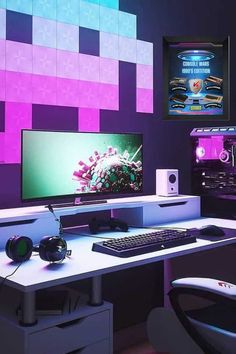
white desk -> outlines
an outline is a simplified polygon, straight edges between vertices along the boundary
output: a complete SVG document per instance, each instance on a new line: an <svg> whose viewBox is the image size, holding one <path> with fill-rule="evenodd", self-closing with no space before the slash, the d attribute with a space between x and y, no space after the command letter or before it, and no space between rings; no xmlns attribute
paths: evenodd
<svg viewBox="0 0 236 354"><path fill-rule="evenodd" d="M86 237L73 234L65 234L65 238L69 249L72 249L72 257L59 264L49 264L40 259L38 256L34 256L28 261L22 264L15 274L5 280L5 284L22 292L23 323L28 325L34 322L35 318L35 291L57 285L61 285L88 278L92 279L91 303L98 305L102 299L102 275L113 272L150 263L161 261L167 261L172 258L212 249L236 243L236 238L226 239L219 239L213 242L204 240L199 240L195 243L176 247L128 258L120 258L91 251L92 243L100 241L87 233ZM188 228L197 227L209 224L213 224L236 229L236 221L217 219L201 218L162 225L165 226L172 226ZM0 279L1 281L17 267L6 255L4 251L0 251ZM96 235L102 237L121 237L121 232L105 233ZM140 233L140 229L130 229L129 235ZM109 304L106 305L104 310L109 311ZM127 232L122 235L127 236ZM98 316L103 316L99 312ZM17 331L20 330L16 325ZM75 232L74 228L71 232ZM103 343L100 345L108 345ZM88 312L92 310L87 309Z"/></svg>
<svg viewBox="0 0 236 354"><path fill-rule="evenodd" d="M37 256L32 257L29 261L23 263L16 273L5 281L5 284L17 289L25 294L35 292L36 290L80 280L87 278L94 278L113 272L150 263L161 261L175 257L225 246L236 242L236 238L218 240L213 242L205 240L198 240L194 243L136 256L127 258L121 258L94 252L91 249L93 242L98 242L99 239L90 237L89 233L87 233L88 237L65 234L65 239L67 240L68 248L72 250L72 256L60 264L49 264L42 260ZM190 228L193 227L199 227L203 225L212 224L236 229L236 221L218 219L202 218L193 220L173 223L164 225ZM0 277L2 279L12 272L16 266L6 255L4 251L0 251ZM97 234L101 237L121 237L122 232L115 232ZM124 236L140 233L140 229L130 229L129 233L123 233ZM142 229L143 233L146 230Z"/></svg>

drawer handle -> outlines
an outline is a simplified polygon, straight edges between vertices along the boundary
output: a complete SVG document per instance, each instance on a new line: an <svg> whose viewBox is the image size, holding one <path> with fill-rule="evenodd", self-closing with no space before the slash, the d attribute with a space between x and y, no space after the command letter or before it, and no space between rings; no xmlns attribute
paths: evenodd
<svg viewBox="0 0 236 354"><path fill-rule="evenodd" d="M85 319L76 319L65 323L63 323L61 324L56 326L56 327L61 328L63 328L61 329L71 327L83 321Z"/></svg>
<svg viewBox="0 0 236 354"><path fill-rule="evenodd" d="M160 204L159 205L161 208L175 206L184 205L188 202L187 201L184 201L180 202L174 202L170 203Z"/></svg>

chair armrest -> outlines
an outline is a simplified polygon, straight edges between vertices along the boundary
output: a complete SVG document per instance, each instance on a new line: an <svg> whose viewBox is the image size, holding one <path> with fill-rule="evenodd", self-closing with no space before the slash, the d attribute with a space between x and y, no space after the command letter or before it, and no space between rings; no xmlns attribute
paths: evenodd
<svg viewBox="0 0 236 354"><path fill-rule="evenodd" d="M207 278L201 278L190 277L186 278L183 278L175 280L171 283L174 288L186 288L200 290L219 295L228 298L232 300L236 300L236 285L231 283L215 279Z"/></svg>

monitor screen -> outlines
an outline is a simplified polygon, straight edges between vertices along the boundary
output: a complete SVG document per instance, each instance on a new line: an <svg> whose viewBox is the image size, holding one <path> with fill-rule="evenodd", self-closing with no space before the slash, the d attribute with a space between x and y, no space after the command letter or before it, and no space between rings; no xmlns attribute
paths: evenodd
<svg viewBox="0 0 236 354"><path fill-rule="evenodd" d="M21 193L23 201L58 197L88 195L94 194L119 193L135 193L142 192L143 181L142 160L142 135L130 133L99 133L29 130L22 130L22 150L21 154L22 164L22 186Z"/></svg>

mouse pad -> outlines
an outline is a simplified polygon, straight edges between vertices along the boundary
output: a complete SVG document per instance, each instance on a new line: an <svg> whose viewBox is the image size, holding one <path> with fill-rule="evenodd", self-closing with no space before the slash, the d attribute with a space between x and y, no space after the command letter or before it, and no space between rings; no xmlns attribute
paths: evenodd
<svg viewBox="0 0 236 354"><path fill-rule="evenodd" d="M197 236L197 238L206 240L211 241L217 241L232 238L236 237L236 229L235 229L220 227L224 232L226 234L222 236L214 236L204 235L200 235L200 231L199 234Z"/></svg>

